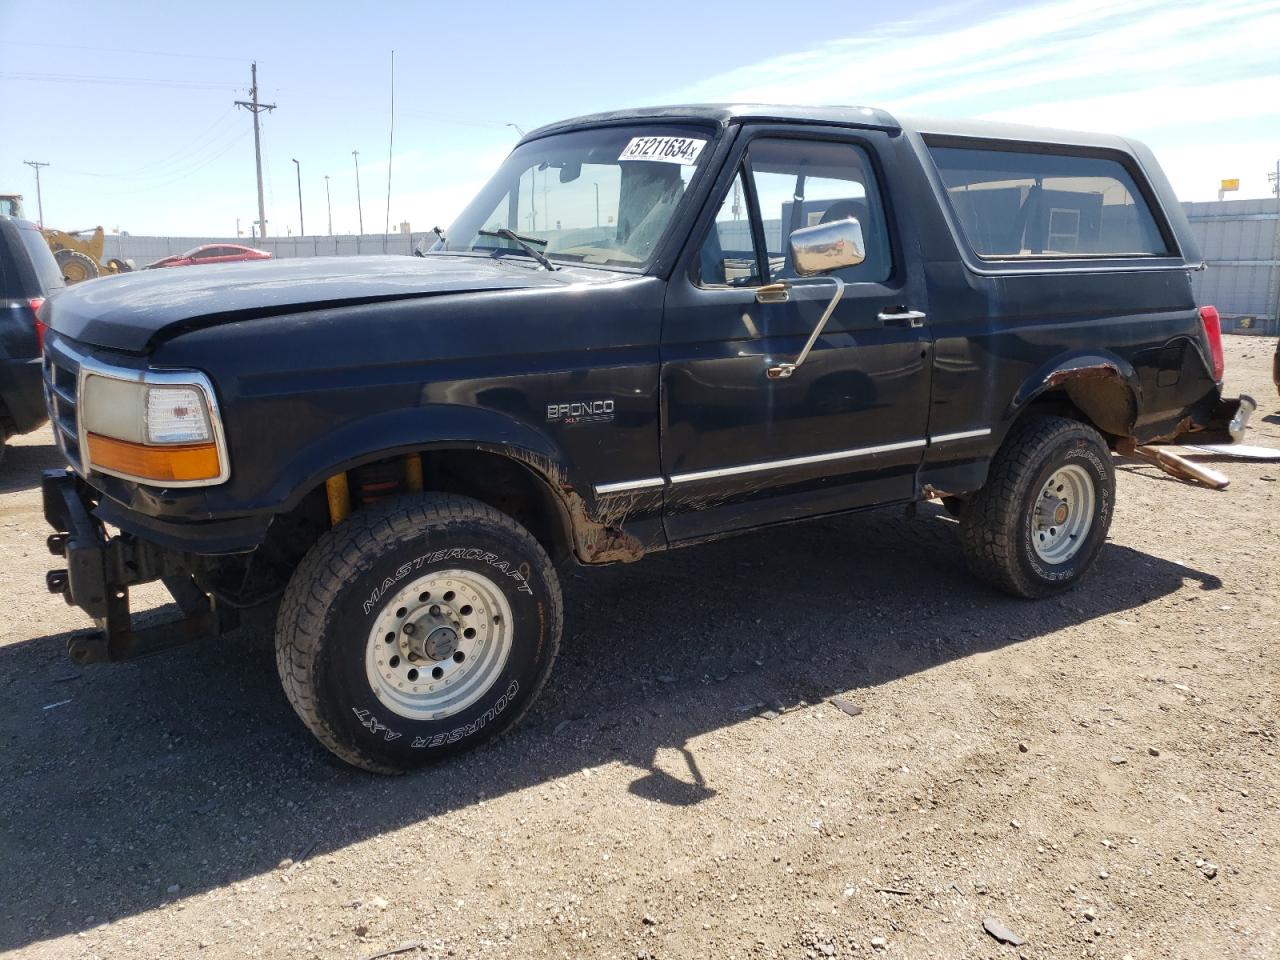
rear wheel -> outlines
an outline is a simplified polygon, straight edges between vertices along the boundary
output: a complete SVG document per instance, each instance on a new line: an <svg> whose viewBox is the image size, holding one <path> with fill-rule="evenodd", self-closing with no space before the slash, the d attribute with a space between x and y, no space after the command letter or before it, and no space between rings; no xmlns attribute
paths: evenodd
<svg viewBox="0 0 1280 960"><path fill-rule="evenodd" d="M531 534L508 517L477 501L455 496L429 495L397 500L361 511L320 539L294 573L281 606L276 633L277 662L287 696L304 723L325 746L346 762L374 772L395 773L482 743L515 723L528 710L549 674L558 648L562 618L560 590L550 559Z"/></svg>
<svg viewBox="0 0 1280 960"><path fill-rule="evenodd" d="M962 543L970 569L982 579L1014 595L1034 598L1048 596L1071 587L1089 571L1106 537L1111 521L1116 479L1111 454L1100 434L1090 426L1063 417L1030 417L1015 426L993 460L986 485L967 499L960 526Z"/></svg>
<svg viewBox="0 0 1280 960"><path fill-rule="evenodd" d="M98 265L92 258L81 252L63 248L55 253L55 258L61 269L64 277L68 283L75 283L98 277L100 272Z"/></svg>

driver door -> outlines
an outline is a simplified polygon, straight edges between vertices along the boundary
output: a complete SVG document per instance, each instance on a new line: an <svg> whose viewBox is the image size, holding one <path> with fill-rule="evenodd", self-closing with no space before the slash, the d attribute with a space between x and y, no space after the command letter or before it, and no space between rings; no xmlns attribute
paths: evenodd
<svg viewBox="0 0 1280 960"><path fill-rule="evenodd" d="M930 348L923 279L904 256L887 200L884 173L876 158L888 149L885 133L762 127L745 131L737 159L726 165L703 231L697 231L669 285L663 320L661 458L668 485L663 519L672 542L769 523L914 498L916 472L926 445ZM853 216L861 224L867 255L861 264L838 271L846 290L809 355L789 378L770 378L768 369L795 360L832 297L835 284L797 279L786 242L794 229ZM781 280L797 281L782 300L760 289Z"/></svg>

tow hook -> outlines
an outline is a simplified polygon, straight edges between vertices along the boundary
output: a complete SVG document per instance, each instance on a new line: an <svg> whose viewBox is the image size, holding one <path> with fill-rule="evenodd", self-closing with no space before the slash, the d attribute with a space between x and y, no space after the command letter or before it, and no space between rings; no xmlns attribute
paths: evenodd
<svg viewBox="0 0 1280 960"><path fill-rule="evenodd" d="M1228 424L1228 432L1232 439L1232 442L1239 443L1243 442L1245 432L1250 419L1257 408L1257 403L1251 396L1243 394L1239 397L1240 402L1237 411Z"/></svg>

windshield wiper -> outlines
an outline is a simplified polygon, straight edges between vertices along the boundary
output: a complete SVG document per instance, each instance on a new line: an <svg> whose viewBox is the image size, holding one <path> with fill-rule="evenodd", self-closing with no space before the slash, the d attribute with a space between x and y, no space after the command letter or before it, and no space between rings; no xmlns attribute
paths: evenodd
<svg viewBox="0 0 1280 960"><path fill-rule="evenodd" d="M554 271L560 269L532 244L547 245L549 241L542 239L522 236L507 228L500 228L496 230L487 230L483 229L476 231L479 235L499 238L508 240L517 244L547 270Z"/></svg>

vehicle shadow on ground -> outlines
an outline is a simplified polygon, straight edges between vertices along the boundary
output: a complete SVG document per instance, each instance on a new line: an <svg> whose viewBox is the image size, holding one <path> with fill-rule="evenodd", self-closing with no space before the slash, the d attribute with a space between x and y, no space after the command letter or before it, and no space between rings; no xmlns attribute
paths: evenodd
<svg viewBox="0 0 1280 960"><path fill-rule="evenodd" d="M356 772L330 759L304 730L281 694L269 640L243 631L217 642L129 663L78 670L64 659L65 634L0 647L0 734L5 762L0 778L0 852L10 885L0 915L0 952L84 929L274 869L283 858L313 857L494 796L538 787L590 767L621 762L637 769L630 793L660 804L693 805L724 788L705 779L688 744L692 739L766 713L877 687L897 678L1142 605L1194 582L1202 591L1220 588L1218 578L1114 544L1105 546L1097 574L1080 590L1038 604L1005 597L973 582L965 572L950 519L932 507L913 520L880 511L770 531L646 559L631 567L564 571L567 623L559 663L542 700L522 727L502 741L406 778L383 778ZM687 780L659 771L655 757L668 749L685 752Z"/></svg>
<svg viewBox="0 0 1280 960"><path fill-rule="evenodd" d="M40 487L42 470L64 467L66 463L55 444L36 444L9 445L5 448L3 459L0 463L0 493L9 493Z"/></svg>

